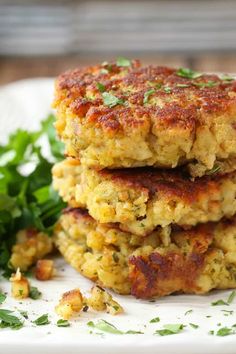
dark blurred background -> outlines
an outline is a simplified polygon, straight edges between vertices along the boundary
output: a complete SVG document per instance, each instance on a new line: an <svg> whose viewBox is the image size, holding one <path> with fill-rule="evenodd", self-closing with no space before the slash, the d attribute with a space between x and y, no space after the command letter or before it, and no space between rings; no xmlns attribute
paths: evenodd
<svg viewBox="0 0 236 354"><path fill-rule="evenodd" d="M236 72L236 1L230 0L127 0L89 0L65 1L7 0L0 0L0 85L19 79L31 77L54 76L65 69L98 62L121 56L140 58L147 63L156 63L162 65L185 66L207 71L213 71Z"/></svg>

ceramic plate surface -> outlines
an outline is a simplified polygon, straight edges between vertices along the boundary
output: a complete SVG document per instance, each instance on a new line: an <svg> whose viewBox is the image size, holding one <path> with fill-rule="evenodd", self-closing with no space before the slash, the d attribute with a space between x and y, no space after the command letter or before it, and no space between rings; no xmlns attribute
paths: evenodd
<svg viewBox="0 0 236 354"><path fill-rule="evenodd" d="M7 329L0 330L0 354L126 354L214 354L236 354L236 334L225 337L213 336L207 332L220 328L217 324L221 323L221 327L230 326L236 323L236 301L230 306L211 306L211 302L220 299L227 299L231 291L214 292L207 296L189 296L181 295L171 296L160 299L155 302L141 301L128 296L113 295L125 309L125 314L115 317L102 313L83 312L74 320L69 328L59 328L54 325L58 319L53 309L62 293L78 286L85 294L91 287L92 283L81 276L69 266L60 257L56 261L57 275L53 280L46 282L41 282L31 279L32 285L37 286L43 294L42 300L24 300L20 302L13 299L9 296L1 308L15 309L16 313L25 309L29 314L29 319L21 330L15 331ZM0 89L0 141L5 143L7 135L18 127L30 129L37 129L41 120L50 112L50 105L53 93L53 79L34 79L16 82ZM100 319L105 319L124 331L129 330L141 331L145 334L133 335L126 335L102 334L95 330L93 334L89 333L91 329L87 326L87 322L91 320L95 322ZM182 333L163 337L152 334L167 323L182 323L186 326ZM30 322L45 313L49 314L51 325L36 327ZM5 279L0 279L0 290L10 292L10 285ZM223 310L234 310L234 315L225 316ZM155 317L160 317L160 322L152 324L148 322ZM198 324L199 329L192 329L188 323ZM189 309L193 312L185 314Z"/></svg>

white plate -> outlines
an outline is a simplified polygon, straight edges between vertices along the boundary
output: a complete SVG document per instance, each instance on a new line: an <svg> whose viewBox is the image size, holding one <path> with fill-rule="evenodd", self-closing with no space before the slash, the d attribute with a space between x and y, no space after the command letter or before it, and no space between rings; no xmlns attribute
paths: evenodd
<svg viewBox="0 0 236 354"><path fill-rule="evenodd" d="M215 292L208 296L171 296L160 299L153 303L145 301L140 301L128 296L113 295L125 309L125 314L115 317L101 313L83 313L74 320L70 328L59 328L54 325L58 318L54 312L55 305L63 292L79 287L84 293L90 289L92 283L77 273L61 259L56 260L58 272L56 278L47 282L40 282L33 279L32 284L38 287L43 293L43 300L26 300L19 302L8 296L7 300L1 308L20 310L27 310L31 321L44 313L48 313L52 324L40 327L34 327L30 321L26 321L25 327L18 331L6 329L0 330L0 354L7 354L96 354L116 354L120 353L170 354L236 354L236 335L224 337L212 336L208 334L209 330L216 330L218 322L227 327L236 323L235 316L224 316L222 310L229 308L224 306L211 307L211 302L220 298L226 299L230 293L229 291ZM52 100L53 88L53 80L48 79L23 80L0 89L0 121L1 125L0 134L1 141L5 141L8 133L19 127L32 129L38 127L40 119L44 118L50 110L50 104ZM86 323L90 320L96 321L101 318L105 319L124 331L129 329L142 331L146 334L134 335L90 334ZM161 337L153 334L154 330L161 328L164 323L182 323L186 325L191 322L199 325L199 329L193 329L187 326L182 333L176 335ZM0 290L10 292L9 282L0 279ZM157 316L161 318L161 323L149 324L150 319ZM229 307L236 312L236 302ZM183 315L192 308L193 313Z"/></svg>

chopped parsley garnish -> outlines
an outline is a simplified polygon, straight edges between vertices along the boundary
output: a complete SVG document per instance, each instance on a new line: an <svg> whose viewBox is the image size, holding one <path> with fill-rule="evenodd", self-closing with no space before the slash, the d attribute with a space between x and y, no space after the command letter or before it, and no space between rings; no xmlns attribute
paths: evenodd
<svg viewBox="0 0 236 354"><path fill-rule="evenodd" d="M8 327L12 329L19 329L23 326L23 322L17 317L13 315L12 316L13 311L5 309L0 309L0 328L4 328Z"/></svg>
<svg viewBox="0 0 236 354"><path fill-rule="evenodd" d="M48 314L45 314L41 316L37 318L37 319L32 322L38 326L51 324L50 323L50 322L48 318Z"/></svg>
<svg viewBox="0 0 236 354"><path fill-rule="evenodd" d="M87 324L89 327L105 332L109 333L122 335L127 334L144 334L141 331L129 330L125 332L118 329L112 324L108 322L105 320L102 319L95 323L93 321L89 321Z"/></svg>
<svg viewBox="0 0 236 354"><path fill-rule="evenodd" d="M90 327L100 330L104 332L106 332L114 334L123 334L125 333L119 330L112 324L102 319L95 324L93 321L90 321L86 324Z"/></svg>
<svg viewBox="0 0 236 354"><path fill-rule="evenodd" d="M193 312L193 310L191 309L187 311L186 311L184 315L186 316L187 315Z"/></svg>
<svg viewBox="0 0 236 354"><path fill-rule="evenodd" d="M60 319L57 321L57 327L69 327L70 325L69 321L68 320Z"/></svg>
<svg viewBox="0 0 236 354"><path fill-rule="evenodd" d="M187 84L177 84L176 87L182 88L186 88L190 86Z"/></svg>
<svg viewBox="0 0 236 354"><path fill-rule="evenodd" d="M215 165L212 169L207 171L206 174L207 175L211 175L216 173L220 171L221 169L222 168L218 165Z"/></svg>
<svg viewBox="0 0 236 354"><path fill-rule="evenodd" d="M219 299L221 300L218 300L214 302L211 303L212 306L223 306L221 305L229 306L228 302L223 301L225 300Z"/></svg>
<svg viewBox="0 0 236 354"><path fill-rule="evenodd" d="M27 311L20 311L20 314L26 319L28 319L28 315Z"/></svg>
<svg viewBox="0 0 236 354"><path fill-rule="evenodd" d="M118 57L116 62L117 66L122 67L129 67L131 65L131 61L126 58L122 57Z"/></svg>
<svg viewBox="0 0 236 354"><path fill-rule="evenodd" d="M207 333L210 335L214 335L214 330L211 330Z"/></svg>
<svg viewBox="0 0 236 354"><path fill-rule="evenodd" d="M222 80L226 82L230 82L236 80L234 78L227 75L223 75L222 77L221 75L221 80Z"/></svg>
<svg viewBox="0 0 236 354"><path fill-rule="evenodd" d="M231 292L227 300L227 303L230 304L233 302L236 296L236 291L235 290Z"/></svg>
<svg viewBox="0 0 236 354"><path fill-rule="evenodd" d="M6 299L6 295L4 293L0 292L0 304L2 304Z"/></svg>
<svg viewBox="0 0 236 354"><path fill-rule="evenodd" d="M151 323L156 323L160 322L160 318L158 317L156 317L152 319L148 322Z"/></svg>
<svg viewBox="0 0 236 354"><path fill-rule="evenodd" d="M159 334L161 336L171 335L180 333L184 328L184 325L182 324L167 324L163 326L163 329L157 330L156 331L154 334Z"/></svg>
<svg viewBox="0 0 236 354"><path fill-rule="evenodd" d="M112 306L115 311L118 311L120 307L116 305Z"/></svg>
<svg viewBox="0 0 236 354"><path fill-rule="evenodd" d="M108 74L109 72L107 69L103 68L100 70L101 75L102 74Z"/></svg>
<svg viewBox="0 0 236 354"><path fill-rule="evenodd" d="M116 252L113 252L112 257L115 263L118 263L119 261L119 257Z"/></svg>
<svg viewBox="0 0 236 354"><path fill-rule="evenodd" d="M40 298L42 294L37 288L38 287L30 287L29 296L31 299L36 300Z"/></svg>
<svg viewBox="0 0 236 354"><path fill-rule="evenodd" d="M197 325L193 323L189 323L190 326L195 329L199 328L199 325Z"/></svg>
<svg viewBox="0 0 236 354"><path fill-rule="evenodd" d="M218 85L218 82L210 81L206 82L199 82L193 83L193 85L198 87L203 88L207 87L210 88L215 86Z"/></svg>
<svg viewBox="0 0 236 354"><path fill-rule="evenodd" d="M171 87L166 86L165 88L164 86L164 91L167 93L171 93L172 91Z"/></svg>
<svg viewBox="0 0 236 354"><path fill-rule="evenodd" d="M223 327L219 329L216 333L217 336L227 336L235 333L232 328L224 327Z"/></svg>
<svg viewBox="0 0 236 354"><path fill-rule="evenodd" d="M176 73L178 76L190 79L195 79L201 76L202 76L202 74L191 69L187 68L179 68Z"/></svg>
<svg viewBox="0 0 236 354"><path fill-rule="evenodd" d="M224 314L224 316L228 316L233 314L235 312L232 310L221 310Z"/></svg>
<svg viewBox="0 0 236 354"><path fill-rule="evenodd" d="M127 330L129 331L125 332L125 334L144 334L144 332L131 330Z"/></svg>
<svg viewBox="0 0 236 354"><path fill-rule="evenodd" d="M10 258L12 245L15 243L15 235L19 230L30 228L48 233L52 232L53 227L65 205L61 199L51 186L52 179L51 174L52 167L55 162L63 159L63 144L56 139L56 134L53 126L54 118L52 115L41 123L41 128L35 132L29 132L25 130L19 129L10 135L6 145L0 145L0 268L5 269L5 274L9 273L8 263ZM40 145L40 139L45 139L50 148L51 154L50 161L45 157ZM26 167L31 163L33 168L27 174Z"/></svg>
<svg viewBox="0 0 236 354"><path fill-rule="evenodd" d="M160 83L158 83L154 86L158 89L161 89L162 88L162 84Z"/></svg>
<svg viewBox="0 0 236 354"><path fill-rule="evenodd" d="M104 85L101 83L99 81L96 85L97 89L101 92L104 92L106 89Z"/></svg>
<svg viewBox="0 0 236 354"><path fill-rule="evenodd" d="M122 105L124 104L124 100L120 99L112 94L111 94L107 92L103 92L102 94L104 105L109 106L107 107L111 108L117 105Z"/></svg>
<svg viewBox="0 0 236 354"><path fill-rule="evenodd" d="M149 90L144 93L144 97L143 102L145 104L147 104L149 100L149 98L154 92L155 94L155 90L153 89L151 89Z"/></svg>

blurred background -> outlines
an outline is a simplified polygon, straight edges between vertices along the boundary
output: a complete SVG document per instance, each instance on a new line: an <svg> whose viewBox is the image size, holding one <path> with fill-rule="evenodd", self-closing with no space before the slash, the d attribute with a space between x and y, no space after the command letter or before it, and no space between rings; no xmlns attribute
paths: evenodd
<svg viewBox="0 0 236 354"><path fill-rule="evenodd" d="M232 0L104 0L46 0L0 0L0 85L19 79L31 77L54 76L66 69L116 58L118 56L127 56L141 59L146 63L154 63L162 65L185 66L207 71L213 71L236 72L236 1Z"/></svg>

